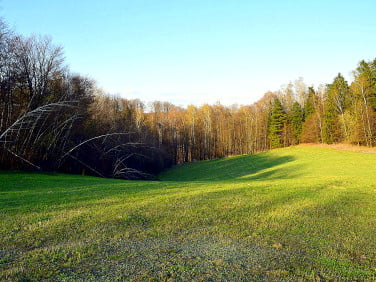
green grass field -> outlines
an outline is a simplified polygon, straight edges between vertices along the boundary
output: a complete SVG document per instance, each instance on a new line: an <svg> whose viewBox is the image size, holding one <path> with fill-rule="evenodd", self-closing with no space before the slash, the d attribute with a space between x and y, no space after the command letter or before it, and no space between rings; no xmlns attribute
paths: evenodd
<svg viewBox="0 0 376 282"><path fill-rule="evenodd" d="M7 172L0 172L0 280L22 281L47 280L164 280L282 280L299 279L376 280L376 154L359 153L314 147L294 147L248 156L241 156L187 164L173 169L161 175L161 181L123 181L80 176Z"/></svg>

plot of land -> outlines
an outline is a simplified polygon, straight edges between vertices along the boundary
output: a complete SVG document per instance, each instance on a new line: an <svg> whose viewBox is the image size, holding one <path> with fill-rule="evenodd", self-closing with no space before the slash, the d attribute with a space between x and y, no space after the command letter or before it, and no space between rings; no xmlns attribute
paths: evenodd
<svg viewBox="0 0 376 282"><path fill-rule="evenodd" d="M161 176L161 181L126 181L77 176L5 172L0 172L0 280L76 280L157 279L209 280L260 279L376 279L376 154L351 152L315 147L295 147L247 156L241 156L188 164L172 169Z"/></svg>

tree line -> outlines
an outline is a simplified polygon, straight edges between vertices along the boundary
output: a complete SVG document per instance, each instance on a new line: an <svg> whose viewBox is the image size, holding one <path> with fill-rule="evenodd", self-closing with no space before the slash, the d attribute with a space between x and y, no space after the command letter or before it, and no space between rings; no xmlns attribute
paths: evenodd
<svg viewBox="0 0 376 282"><path fill-rule="evenodd" d="M31 169L93 174L104 177L114 177L130 179L151 179L162 170L176 164L240 154L250 154L275 148L310 142L336 143L343 142L374 147L376 143L376 61L361 61L353 73L355 79L349 84L340 73L336 76L331 84L315 88L306 86L302 78L274 92L268 92L255 104L244 106L225 106L220 104L196 106L191 105L186 108L176 106L168 102L154 101L147 105L137 99L131 100L109 95L96 87L95 81L70 71L65 62L62 48L53 44L50 38L39 36L24 37L9 29L4 22L0 22L0 169Z"/></svg>

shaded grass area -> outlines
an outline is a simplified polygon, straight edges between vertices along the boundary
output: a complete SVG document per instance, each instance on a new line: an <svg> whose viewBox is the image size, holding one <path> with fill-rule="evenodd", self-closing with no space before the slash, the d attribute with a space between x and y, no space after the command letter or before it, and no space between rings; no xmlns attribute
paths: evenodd
<svg viewBox="0 0 376 282"><path fill-rule="evenodd" d="M265 153L253 155L245 155L214 160L202 161L198 165L195 163L186 164L182 167L178 167L163 174L161 179L177 181L217 181L228 180L235 181L240 178L253 175L256 176L258 172L262 172L268 169L272 169L280 165L293 161L294 157L289 155L281 156L275 156Z"/></svg>
<svg viewBox="0 0 376 282"><path fill-rule="evenodd" d="M241 156L188 164L170 170L161 175L161 181L125 181L66 175L50 175L4 172L0 172L0 280L129 280L167 279L200 280L227 280L252 279L263 280L317 279L368 280L376 279L376 186L375 173L376 155L332 150L325 148L297 147L248 156Z"/></svg>

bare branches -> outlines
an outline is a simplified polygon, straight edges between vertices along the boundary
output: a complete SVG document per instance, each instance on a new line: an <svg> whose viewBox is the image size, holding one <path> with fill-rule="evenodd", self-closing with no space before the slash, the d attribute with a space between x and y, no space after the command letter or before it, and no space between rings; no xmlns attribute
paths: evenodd
<svg viewBox="0 0 376 282"><path fill-rule="evenodd" d="M155 176L152 175L132 168L126 167L123 168L118 170L117 169L114 173L114 177L118 178L133 179L155 179Z"/></svg>
<svg viewBox="0 0 376 282"><path fill-rule="evenodd" d="M15 62L15 68L18 68L17 71L22 78L28 91L28 102L27 109L33 109L37 107L42 103L51 103L47 94L47 87L49 82L54 74L60 72L60 73L64 72L62 47L55 47L49 37L34 36L27 38L20 36L13 37L11 52L12 51Z"/></svg>
<svg viewBox="0 0 376 282"><path fill-rule="evenodd" d="M151 158L142 152L146 152L154 149L153 147L149 146L144 143L131 141L127 142L123 140L125 136L135 135L135 132L120 133L122 132L117 132L113 133L108 133L93 137L81 142L64 153L59 160L60 165L63 164L65 158L70 157L97 175L103 177L107 175L115 178L136 179L156 179L153 175L143 172L143 171L130 166L128 162L131 160L130 164L134 163L134 159L147 159L151 160ZM103 169L101 169L101 160L105 163L109 163L113 170L108 170L108 165ZM91 156L87 156L86 152L90 152Z"/></svg>
<svg viewBox="0 0 376 282"><path fill-rule="evenodd" d="M117 158L114 165L113 171L112 173L114 177L119 178L119 177L129 179L154 179L156 178L152 175L133 168L128 167L125 161L133 157L149 158L149 157L143 154L135 153L131 153L121 157Z"/></svg>
<svg viewBox="0 0 376 282"><path fill-rule="evenodd" d="M58 165L61 170L69 172L77 172L84 167L97 176L111 176L131 178L135 175L140 179L147 162L153 162L151 155L155 154L145 143L151 144L149 130L146 126L146 117L143 111L144 107L142 101L121 99L114 97L102 97L94 99L94 94L99 92L93 80L77 75L71 75L65 66L62 48L54 45L49 37L37 36L26 37L12 33L0 17L0 168L32 167L38 169L55 169Z"/></svg>
<svg viewBox="0 0 376 282"><path fill-rule="evenodd" d="M6 130L0 134L0 142L5 150L12 154L12 155L35 168L40 169L40 167L34 164L29 160L22 156L25 152L26 147L30 150L39 146L42 138L48 135L52 137L49 141L49 151L53 148L54 141L57 146L57 138L63 134L63 132L69 130L70 126L67 127L68 124L72 124L76 119L77 115L68 116L64 117L64 113L59 114L64 108L74 108L76 103L75 101L61 101L61 102L46 104L22 115L10 126ZM46 122L51 119L55 122Z"/></svg>
<svg viewBox="0 0 376 282"><path fill-rule="evenodd" d="M87 143L92 142L92 141L100 139L105 138L112 136L121 135L126 136L124 135L134 134L131 132L127 132L129 133L111 133L105 134L88 139L75 146L68 151L63 155L61 156L60 161L66 157L67 155L71 154L71 153Z"/></svg>
<svg viewBox="0 0 376 282"><path fill-rule="evenodd" d="M7 150L10 154L14 155L17 158L21 160L31 166L37 169L38 170L42 169L38 166L29 161L21 156L6 148L6 152Z"/></svg>
<svg viewBox="0 0 376 282"><path fill-rule="evenodd" d="M22 130L30 130L35 127L38 121L43 121L46 117L46 115L59 110L64 107L73 107L75 103L74 101L61 101L63 102L52 103L45 105L39 107L29 112L27 112L21 116L9 127L0 135L0 142L7 141L7 137L14 134L13 132L19 132Z"/></svg>
<svg viewBox="0 0 376 282"><path fill-rule="evenodd" d="M78 158L70 154L69 153L69 157L70 157L78 162L93 172L97 175L103 178L105 178L105 176L101 173L95 169L91 166L84 162Z"/></svg>

